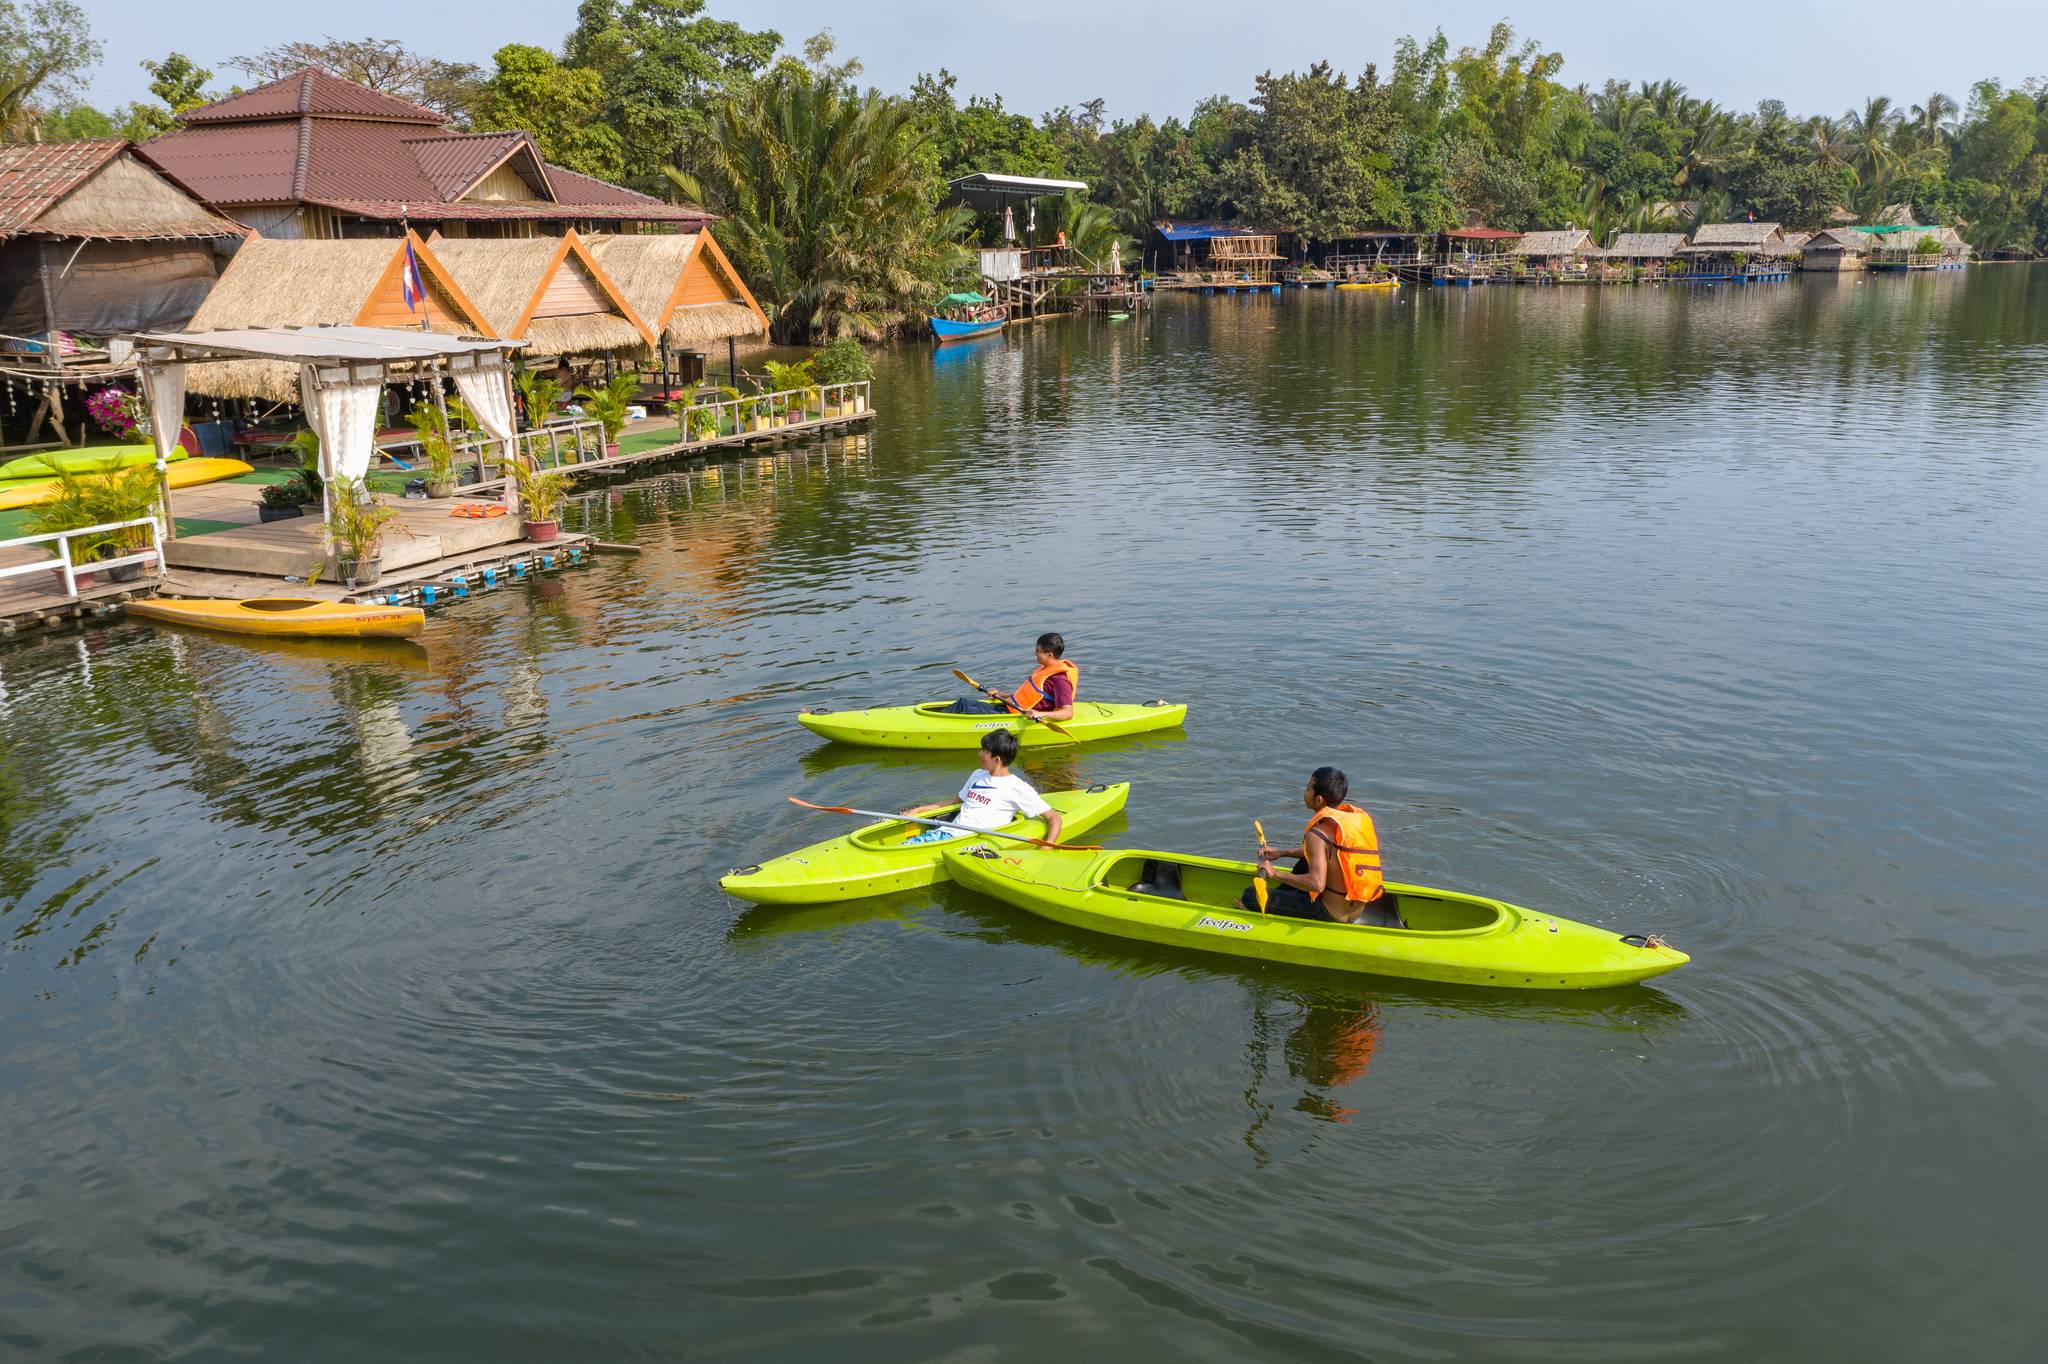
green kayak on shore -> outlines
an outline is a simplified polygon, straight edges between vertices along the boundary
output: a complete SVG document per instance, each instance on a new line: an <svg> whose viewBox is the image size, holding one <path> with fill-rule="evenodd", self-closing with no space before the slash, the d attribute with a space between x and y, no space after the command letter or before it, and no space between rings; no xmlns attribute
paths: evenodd
<svg viewBox="0 0 2048 1364"><path fill-rule="evenodd" d="M805 711L796 717L805 727L827 739L869 746L917 749L975 749L989 730L1006 729L1017 736L1020 746L1031 747L1071 744L1177 727L1185 721L1186 704L1156 702L1118 704L1077 701L1072 718L1059 722L1072 737L1064 737L1044 725L1016 715L950 713L951 702L845 711Z"/></svg>
<svg viewBox="0 0 2048 1364"><path fill-rule="evenodd" d="M918 888L945 880L940 851L1007 841L969 836L943 843L908 845L904 841L927 827L899 820L868 824L847 835L813 844L754 866L734 870L719 880L720 887L734 896L761 904L819 904ZM1129 793L1129 783L1097 784L1086 789L1044 793L1044 799L1063 816L1062 839L1068 841L1096 826L1124 807ZM1035 818L1012 822L1002 831L1023 837L1043 837L1045 821ZM949 819L959 808L957 802L932 812L929 818Z"/></svg>
<svg viewBox="0 0 2048 1364"><path fill-rule="evenodd" d="M1580 990L1634 984L1689 962L1688 955L1638 934L1625 937L1599 928L1476 895L1391 883L1386 886L1408 928L1383 928L1269 916L1237 907L1236 899L1251 882L1254 864L1152 851L1060 852L1018 847L948 848L941 858L955 883L1059 923L1141 941L1268 961L1428 981L1543 990Z"/></svg>

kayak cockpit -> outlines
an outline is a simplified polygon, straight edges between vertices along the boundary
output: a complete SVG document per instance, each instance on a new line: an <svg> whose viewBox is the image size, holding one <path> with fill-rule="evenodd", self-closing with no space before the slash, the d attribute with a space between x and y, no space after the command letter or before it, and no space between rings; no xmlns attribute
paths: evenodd
<svg viewBox="0 0 2048 1364"><path fill-rule="evenodd" d="M872 851L893 849L903 846L909 838L927 831L932 826L903 821L893 821L886 823L867 826L850 835L848 841L855 847ZM960 806L957 802L928 812L920 817L937 820L950 820L958 814Z"/></svg>
<svg viewBox="0 0 2048 1364"><path fill-rule="evenodd" d="M244 599L236 604L243 610L278 613L301 611L332 604L313 599L285 598Z"/></svg>
<svg viewBox="0 0 2048 1364"><path fill-rule="evenodd" d="M1178 900L1205 908L1236 910L1238 899L1251 883L1251 865L1140 852L1110 860L1097 883L1099 889L1127 894L1135 898ZM1444 934L1484 934L1506 927L1511 911L1498 901L1417 887L1388 887L1407 929L1388 929L1375 931Z"/></svg>

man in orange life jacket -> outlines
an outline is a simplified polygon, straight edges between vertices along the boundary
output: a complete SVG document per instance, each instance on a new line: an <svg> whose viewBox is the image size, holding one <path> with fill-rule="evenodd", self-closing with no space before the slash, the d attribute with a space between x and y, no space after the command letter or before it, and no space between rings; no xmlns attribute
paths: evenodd
<svg viewBox="0 0 2048 1364"><path fill-rule="evenodd" d="M1290 872L1279 871L1272 860L1287 855L1287 849L1261 847L1257 875L1275 882L1269 893L1268 914L1379 927L1404 928L1394 896L1384 892L1378 838L1370 814L1348 803L1348 780L1341 770L1325 766L1312 772L1303 799L1311 814L1299 854ZM1251 887L1239 898L1240 907L1256 912L1256 900Z"/></svg>
<svg viewBox="0 0 2048 1364"><path fill-rule="evenodd" d="M1042 719L1058 722L1072 718L1078 683L1078 666L1064 659L1064 640L1060 634L1049 632L1038 637L1035 647L1036 666L1025 682L1009 698L1010 704L1006 704L999 693L992 689L987 692L988 701L974 698L955 701L950 713L973 714L1008 714L1020 710L1030 711Z"/></svg>

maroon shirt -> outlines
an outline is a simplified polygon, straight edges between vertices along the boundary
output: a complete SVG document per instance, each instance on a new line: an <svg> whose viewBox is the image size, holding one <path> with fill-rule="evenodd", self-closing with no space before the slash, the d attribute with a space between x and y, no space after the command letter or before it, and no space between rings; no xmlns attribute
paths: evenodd
<svg viewBox="0 0 2048 1364"><path fill-rule="evenodd" d="M1053 711L1072 704L1075 690L1071 679L1065 672L1055 674L1046 681L1043 690L1046 697L1033 709L1040 711Z"/></svg>

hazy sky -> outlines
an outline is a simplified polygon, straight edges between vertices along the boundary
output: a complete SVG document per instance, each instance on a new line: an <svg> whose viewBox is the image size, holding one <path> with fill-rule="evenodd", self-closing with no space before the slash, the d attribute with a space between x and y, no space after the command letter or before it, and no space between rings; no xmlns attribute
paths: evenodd
<svg viewBox="0 0 2048 1364"><path fill-rule="evenodd" d="M1921 0L1818 0L1761 6L1645 6L1613 0L1443 0L1430 4L1295 0L1265 6L1222 0L1132 5L1080 0L992 4L982 0L712 0L713 15L778 30L792 47L819 28L832 28L844 53L863 60L868 80L888 90L905 90L916 74L944 66L960 77L960 92L1000 93L1007 107L1035 116L1054 106L1103 96L1113 117L1184 115L1206 94L1248 97L1258 71L1299 69L1321 58L1350 73L1372 61L1387 66L1396 37L1443 28L1454 47L1480 43L1499 17L1565 55L1565 83L1674 78L1698 95L1746 109L1767 96L1784 99L1795 113L1839 113L1871 93L1911 105L1937 89L1964 102L1974 81L2048 76L2048 0L1982 0L1959 10ZM90 91L96 103L118 105L147 95L140 62L175 48L216 69L219 83L248 79L225 68L227 58L298 38L388 36L435 55L484 63L503 42L557 46L574 21L575 0L491 0L490 4L373 0L314 6L266 0L81 0L106 51Z"/></svg>

